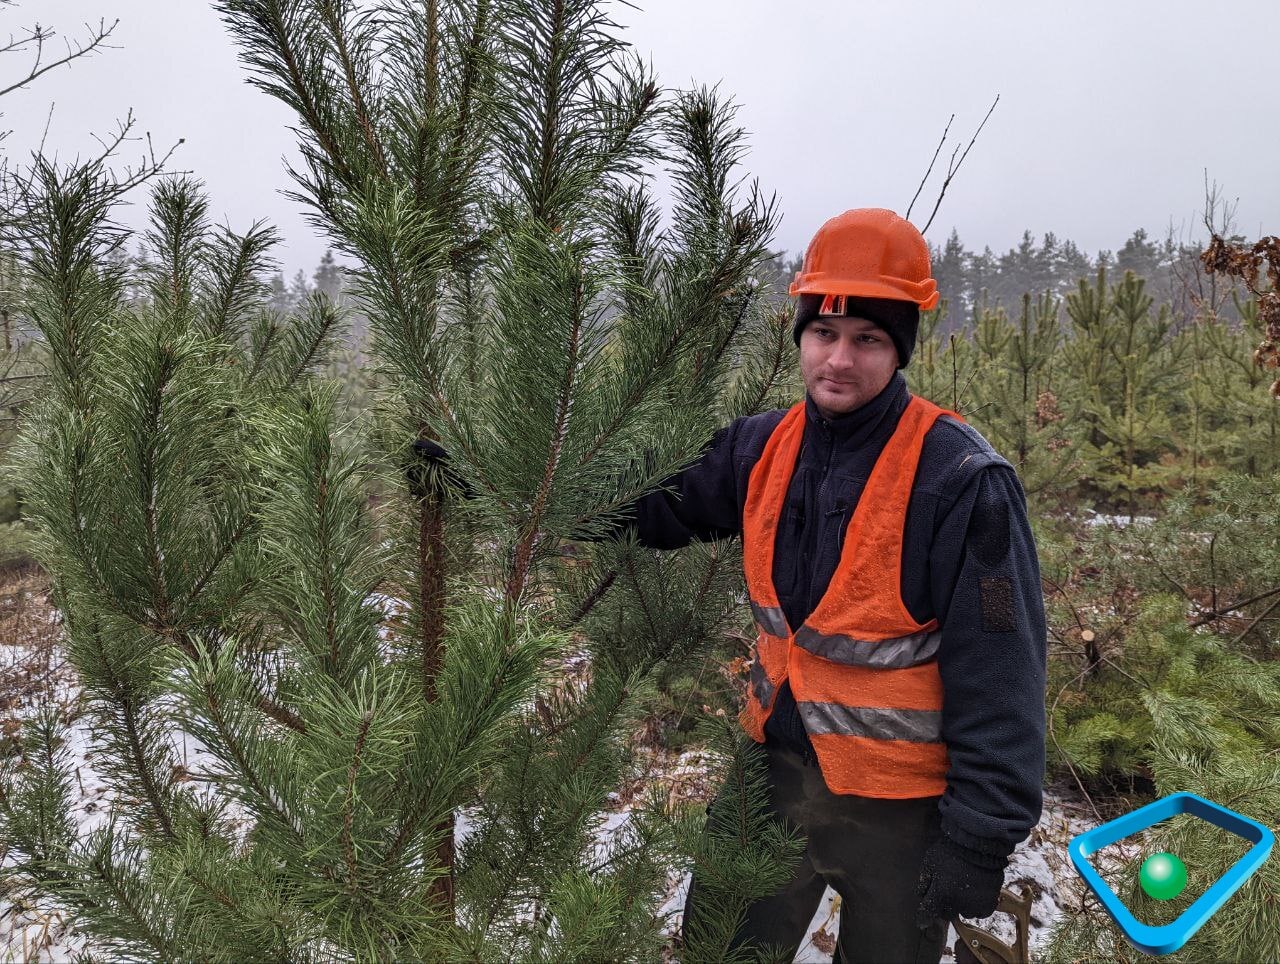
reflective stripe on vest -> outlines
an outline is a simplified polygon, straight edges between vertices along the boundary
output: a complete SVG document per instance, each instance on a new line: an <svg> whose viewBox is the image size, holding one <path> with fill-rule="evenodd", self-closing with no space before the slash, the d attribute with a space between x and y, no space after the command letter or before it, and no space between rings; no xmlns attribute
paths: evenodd
<svg viewBox="0 0 1280 964"><path fill-rule="evenodd" d="M739 720L757 742L764 741L764 727L783 681L788 679L828 787L834 792L888 798L934 796L944 792L947 756L941 733L942 687L935 657L942 637L935 619L921 625L912 618L901 597L901 567L906 514L924 437L939 415L959 416L913 396L873 468L848 527L840 560L824 595L805 623L793 634L779 602L772 579L775 539L786 495L797 461L805 427L804 403L792 407L777 426L751 474L744 509L744 565L753 614L759 631L746 704Z"/></svg>
<svg viewBox="0 0 1280 964"><path fill-rule="evenodd" d="M937 742L941 740L941 712L933 710L913 710L869 707L852 707L834 703L801 702L797 705L808 732L814 734L838 734L860 736L886 740L902 740L921 743Z"/></svg>
<svg viewBox="0 0 1280 964"><path fill-rule="evenodd" d="M837 663L885 668L906 668L930 661L935 658L941 639L940 631L922 632L887 640L866 640L838 634L824 634L805 624L794 635L794 643L813 654Z"/></svg>

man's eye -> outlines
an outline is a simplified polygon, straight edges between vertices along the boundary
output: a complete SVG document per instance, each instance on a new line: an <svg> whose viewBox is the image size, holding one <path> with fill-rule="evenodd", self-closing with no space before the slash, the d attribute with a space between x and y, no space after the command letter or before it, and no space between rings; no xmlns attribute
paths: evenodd
<svg viewBox="0 0 1280 964"><path fill-rule="evenodd" d="M868 343L877 343L881 340L877 336L869 334L864 333L861 337L861 341Z"/></svg>

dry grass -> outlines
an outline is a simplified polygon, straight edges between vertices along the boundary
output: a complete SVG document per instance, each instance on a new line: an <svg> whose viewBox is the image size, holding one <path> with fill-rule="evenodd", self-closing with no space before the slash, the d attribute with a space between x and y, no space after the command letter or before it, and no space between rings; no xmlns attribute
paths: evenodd
<svg viewBox="0 0 1280 964"><path fill-rule="evenodd" d="M0 574L0 722L6 741L14 735L20 711L55 696L55 683L65 666L66 655L58 644L61 636L61 616L51 603L49 582L44 573L36 568Z"/></svg>

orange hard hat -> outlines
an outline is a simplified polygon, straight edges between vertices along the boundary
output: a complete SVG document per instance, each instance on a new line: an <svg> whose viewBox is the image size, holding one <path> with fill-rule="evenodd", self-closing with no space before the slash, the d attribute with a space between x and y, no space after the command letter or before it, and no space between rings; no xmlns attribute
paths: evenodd
<svg viewBox="0 0 1280 964"><path fill-rule="evenodd" d="M922 235L911 223L889 210L878 208L852 209L827 221L817 232L808 246L802 268L789 288L790 295L812 294L900 300L914 302L922 311L935 307L940 299L936 283L931 276L929 249Z"/></svg>

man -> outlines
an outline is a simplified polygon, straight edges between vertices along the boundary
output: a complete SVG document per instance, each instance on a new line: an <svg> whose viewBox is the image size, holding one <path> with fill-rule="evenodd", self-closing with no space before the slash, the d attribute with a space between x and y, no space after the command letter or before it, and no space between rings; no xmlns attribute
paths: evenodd
<svg viewBox="0 0 1280 964"><path fill-rule="evenodd" d="M742 726L767 751L770 806L807 835L807 850L790 884L752 906L734 942L742 946L797 947L828 883L843 897L837 961L938 961L952 916L985 917L994 911L1009 853L1039 819L1044 755L1045 622L1038 565L1020 485L1012 467L963 419L909 394L902 374L914 347L920 313L938 302L927 245L912 224L884 209L858 209L833 218L815 235L790 293L798 297L794 327L806 397L793 408L739 419L717 435L698 461L634 508L639 540L658 549L742 533L748 589L759 632ZM696 879L686 909L686 938L700 910Z"/></svg>
<svg viewBox="0 0 1280 964"><path fill-rule="evenodd" d="M1044 758L1045 625L1038 565L1020 485L1011 466L959 417L911 395L899 370L910 361L921 311L938 303L927 246L913 225L885 209L858 209L833 218L814 237L790 294L798 297L794 327L806 397L793 408L739 419L718 434L695 463L634 506L633 524L641 543L673 549L694 540L743 535L747 584L759 632L742 726L767 752L770 807L806 834L806 852L789 884L751 906L734 942L741 947L794 949L800 944L828 883L843 897L836 956L839 961L937 962L951 917L987 917L995 908L1008 856L1039 819ZM700 890L695 878L685 910L685 938L696 937ZM419 454L441 459L443 448L419 442Z"/></svg>

